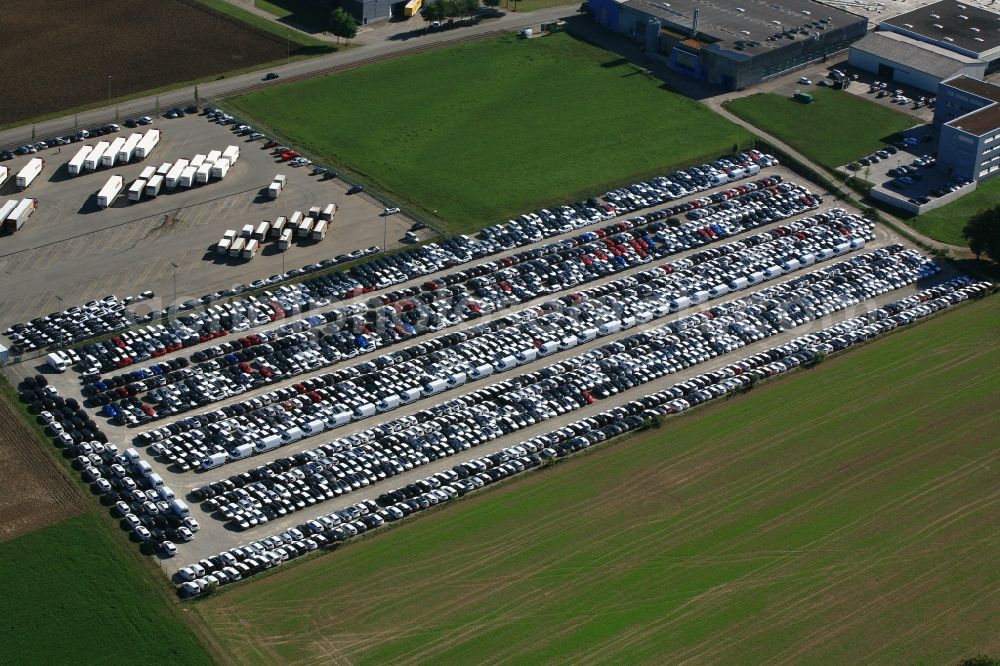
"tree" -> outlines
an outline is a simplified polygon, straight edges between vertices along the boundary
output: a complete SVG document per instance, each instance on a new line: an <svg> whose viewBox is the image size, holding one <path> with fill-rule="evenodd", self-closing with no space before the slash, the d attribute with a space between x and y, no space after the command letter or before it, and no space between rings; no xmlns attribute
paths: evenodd
<svg viewBox="0 0 1000 666"><path fill-rule="evenodd" d="M479 0L458 0L463 7L463 13L468 16L472 16L476 14L480 6Z"/></svg>
<svg viewBox="0 0 1000 666"><path fill-rule="evenodd" d="M357 33L357 25L353 17L340 6L331 13L329 27L329 31L338 38L338 44L341 37L349 40L355 37Z"/></svg>
<svg viewBox="0 0 1000 666"><path fill-rule="evenodd" d="M446 18L447 8L443 0L431 0L424 4L420 11L421 16L426 22L442 21Z"/></svg>
<svg viewBox="0 0 1000 666"><path fill-rule="evenodd" d="M995 262L1000 262L1000 204L991 208L980 211L969 219L962 232L964 238L968 241L970 249L976 254L977 260L983 253Z"/></svg>
<svg viewBox="0 0 1000 666"><path fill-rule="evenodd" d="M483 0L482 3L484 6L492 8L496 8L500 5L500 0Z"/></svg>

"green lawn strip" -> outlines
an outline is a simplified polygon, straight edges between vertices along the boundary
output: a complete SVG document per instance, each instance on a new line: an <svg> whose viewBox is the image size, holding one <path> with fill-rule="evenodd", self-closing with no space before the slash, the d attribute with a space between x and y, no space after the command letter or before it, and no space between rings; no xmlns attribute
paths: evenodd
<svg viewBox="0 0 1000 666"><path fill-rule="evenodd" d="M991 436L998 424L1000 299L993 298L967 306L726 402L666 422L663 427L565 462L286 571L216 596L196 606L237 660L249 663L313 661L332 657L359 664L419 661L442 663L541 663L549 661L604 663L675 662L690 658L718 663L792 661L851 663L869 661L950 663L979 652L995 651L1000 622L994 594L1000 574L990 563L997 544L998 452Z"/></svg>
<svg viewBox="0 0 1000 666"><path fill-rule="evenodd" d="M906 222L919 232L945 243L960 246L968 246L967 242L962 235L962 230L970 218L977 213L1000 203L1000 176L979 183L976 190L950 203L911 219Z"/></svg>
<svg viewBox="0 0 1000 666"><path fill-rule="evenodd" d="M803 155L831 170L857 160L879 148L894 135L920 122L914 117L888 108L847 92L817 87L807 91L816 98L813 104L803 104L788 97L771 93L758 93L728 101L725 105L728 110L767 133L783 141Z"/></svg>
<svg viewBox="0 0 1000 666"><path fill-rule="evenodd" d="M522 40L509 36L400 58L320 78L277 87L227 101L235 111L264 125L327 164L342 166L390 195L448 223L451 229L464 233L533 209L604 192L607 188L713 158L750 139L747 133L696 102L667 91L656 80L608 52L561 33L540 39Z"/></svg>

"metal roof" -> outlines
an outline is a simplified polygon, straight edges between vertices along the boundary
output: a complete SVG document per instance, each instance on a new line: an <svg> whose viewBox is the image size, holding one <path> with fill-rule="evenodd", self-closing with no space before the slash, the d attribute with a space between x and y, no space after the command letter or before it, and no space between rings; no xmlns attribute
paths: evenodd
<svg viewBox="0 0 1000 666"><path fill-rule="evenodd" d="M895 33L882 31L877 31L868 34L860 40L851 45L851 49L857 49L878 57L943 79L954 75L963 66L981 62L976 59Z"/></svg>
<svg viewBox="0 0 1000 666"><path fill-rule="evenodd" d="M796 41L801 41L825 31L860 22L867 22L866 18L811 0L667 0L663 1L645 0L627 0L622 6L660 19L666 29L691 37L695 9L699 11L698 26L698 40L752 55L781 47ZM790 36L778 36L782 31L791 32Z"/></svg>
<svg viewBox="0 0 1000 666"><path fill-rule="evenodd" d="M975 5L960 2L956 0L940 0L940 1L880 22L880 27L906 31L941 43L950 45L977 54L982 54L1000 46L1000 14Z"/></svg>

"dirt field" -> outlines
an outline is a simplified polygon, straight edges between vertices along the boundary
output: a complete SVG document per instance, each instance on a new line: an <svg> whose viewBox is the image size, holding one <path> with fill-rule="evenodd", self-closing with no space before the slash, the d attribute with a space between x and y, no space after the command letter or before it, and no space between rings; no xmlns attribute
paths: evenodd
<svg viewBox="0 0 1000 666"><path fill-rule="evenodd" d="M0 125L107 99L109 74L113 98L170 84L187 81L284 58L288 49L285 40L223 16L191 0L163 0L141 4L126 0L92 0L86 3L75 0L7 0L3 7L5 68L3 77L6 94L0 97Z"/></svg>
<svg viewBox="0 0 1000 666"><path fill-rule="evenodd" d="M0 468L0 541L8 540L81 512L84 507L80 493L74 488L54 461L43 451L39 450L39 444L7 402L0 398Z"/></svg>

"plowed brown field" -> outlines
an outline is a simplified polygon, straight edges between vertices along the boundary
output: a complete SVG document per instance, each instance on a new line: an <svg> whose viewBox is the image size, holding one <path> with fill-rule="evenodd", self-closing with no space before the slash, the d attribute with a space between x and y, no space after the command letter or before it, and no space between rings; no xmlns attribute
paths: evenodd
<svg viewBox="0 0 1000 666"><path fill-rule="evenodd" d="M4 43L0 80L4 93L0 98L0 125L108 99L108 78L111 74L111 95L116 97L285 58L288 46L282 37L257 30L215 12L191 0L157 0L151 3L128 0L6 0L2 7Z"/></svg>
<svg viewBox="0 0 1000 666"><path fill-rule="evenodd" d="M40 444L7 402L0 397L0 541L5 541L81 512L84 507L82 496L48 454L40 448Z"/></svg>

